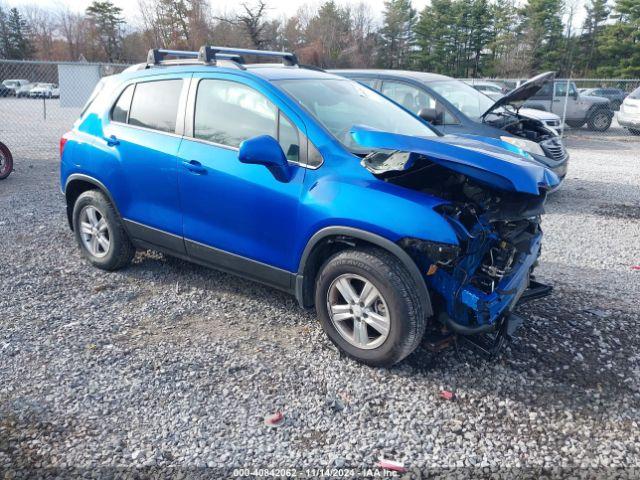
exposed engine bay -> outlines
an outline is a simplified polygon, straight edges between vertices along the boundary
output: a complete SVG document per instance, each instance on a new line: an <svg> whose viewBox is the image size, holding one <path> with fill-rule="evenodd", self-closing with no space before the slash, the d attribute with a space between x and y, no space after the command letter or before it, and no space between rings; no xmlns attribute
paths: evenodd
<svg viewBox="0 0 640 480"><path fill-rule="evenodd" d="M499 112L493 112L487 115L484 119L484 123L506 131L516 136L524 138L533 141L537 143L557 137L557 133L553 131L546 126L539 120L522 116L516 112L504 111Z"/></svg>
<svg viewBox="0 0 640 480"><path fill-rule="evenodd" d="M485 330L496 325L503 315L511 310L529 284L529 276L539 255L541 237L540 216L544 211L546 192L537 195L501 190L432 162L425 156L414 157L409 168L402 169L409 158L405 152L378 152L370 154L362 160L363 165L387 182L429 194L447 201L435 208L451 225L459 240L459 245L436 244L415 239L404 239L399 243L414 259L423 272L437 310L445 313L451 324L463 326L469 330Z"/></svg>

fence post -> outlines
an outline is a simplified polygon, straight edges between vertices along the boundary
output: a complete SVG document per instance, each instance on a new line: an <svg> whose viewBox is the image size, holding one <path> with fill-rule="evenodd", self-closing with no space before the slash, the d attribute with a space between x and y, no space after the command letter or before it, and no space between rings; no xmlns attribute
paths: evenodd
<svg viewBox="0 0 640 480"><path fill-rule="evenodd" d="M47 116L46 105L46 97L43 93L43 120L47 121L46 120Z"/></svg>

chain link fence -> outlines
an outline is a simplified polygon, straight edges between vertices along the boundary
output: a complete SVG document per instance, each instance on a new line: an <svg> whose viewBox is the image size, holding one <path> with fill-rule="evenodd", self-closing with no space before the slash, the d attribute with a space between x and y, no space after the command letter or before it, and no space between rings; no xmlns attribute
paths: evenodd
<svg viewBox="0 0 640 480"><path fill-rule="evenodd" d="M0 60L0 141L8 145L16 158L50 158L56 154L59 137L71 128L100 78L119 73L129 65L77 62L48 62ZM593 138L630 141L640 141L640 79L557 79L553 85L549 83L535 96L527 102L527 106L556 114L559 118L559 129L566 138ZM527 79L466 79L468 83L484 93L496 99L522 83ZM607 115L595 115L606 110Z"/></svg>
<svg viewBox="0 0 640 480"><path fill-rule="evenodd" d="M79 115L95 86L103 76L119 73L129 65L123 64L103 64L80 62L45 62L0 60L0 140L8 146L13 153L14 158L46 159L57 155L58 142L62 134L69 130Z"/></svg>

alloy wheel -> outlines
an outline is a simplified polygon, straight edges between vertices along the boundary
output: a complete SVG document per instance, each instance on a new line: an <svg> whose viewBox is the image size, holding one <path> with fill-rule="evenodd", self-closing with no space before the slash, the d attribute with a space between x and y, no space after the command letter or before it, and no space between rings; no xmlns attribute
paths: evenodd
<svg viewBox="0 0 640 480"><path fill-rule="evenodd" d="M104 216L96 207L90 205L83 208L80 213L79 220L80 235L83 245L91 255L98 258L102 258L108 254L110 246L110 233L108 225Z"/></svg>
<svg viewBox="0 0 640 480"><path fill-rule="evenodd" d="M363 349L373 349L382 345L389 335L391 320L387 303L378 289L368 280L361 276L353 274L342 274L331 283L327 293L327 307L330 318L335 328L342 337L353 346Z"/></svg>

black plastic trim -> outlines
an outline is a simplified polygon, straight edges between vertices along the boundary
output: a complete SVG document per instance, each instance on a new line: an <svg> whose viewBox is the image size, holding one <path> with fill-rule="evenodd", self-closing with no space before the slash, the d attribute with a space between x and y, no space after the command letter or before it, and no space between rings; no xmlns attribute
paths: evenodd
<svg viewBox="0 0 640 480"><path fill-rule="evenodd" d="M62 192L65 196L66 200L66 194L68 186L74 181L83 181L92 184L102 191L107 197L114 208L119 217L122 218L119 211L116 203L107 187L100 181L95 178L88 175L75 173L69 176L66 181ZM72 220L69 216L69 223L72 230L73 230ZM67 209L69 210L70 205L67 205ZM69 214L72 212L68 212Z"/></svg>
<svg viewBox="0 0 640 480"><path fill-rule="evenodd" d="M135 245L140 240L145 242L145 248L147 244L186 255L186 250L182 236L177 235L158 229L140 223L129 219L122 219L131 240Z"/></svg>
<svg viewBox="0 0 640 480"><path fill-rule="evenodd" d="M343 236L350 237L368 242L378 246L388 251L397 257L407 269L414 280L420 300L423 304L425 314L429 317L433 315L433 310L427 287L424 279L416 264L407 253L398 245L390 240L376 234L363 230L351 227L341 226L324 227L314 234L308 242L301 257L295 283L295 294L300 305L305 306L303 298L303 288L304 274L306 263L314 247L322 240L330 237Z"/></svg>

